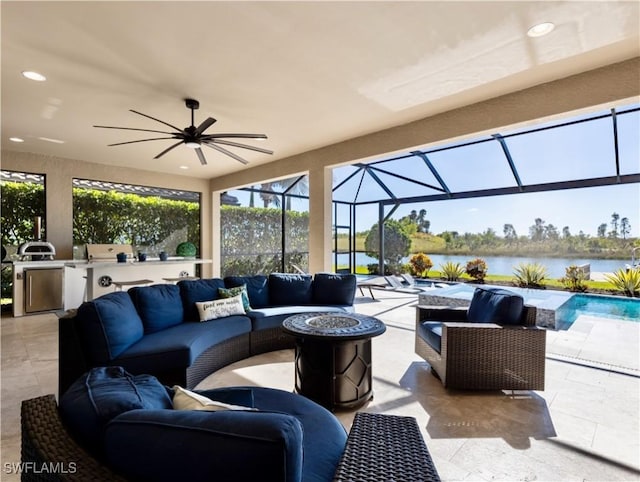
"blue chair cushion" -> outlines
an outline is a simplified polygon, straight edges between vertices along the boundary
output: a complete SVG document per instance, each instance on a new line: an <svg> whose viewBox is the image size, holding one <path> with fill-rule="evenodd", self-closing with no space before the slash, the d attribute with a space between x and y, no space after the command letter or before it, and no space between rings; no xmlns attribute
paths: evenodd
<svg viewBox="0 0 640 482"><path fill-rule="evenodd" d="M253 387L237 387L248 388L253 392L254 404L258 411L233 411L211 412L154 410L138 410L125 413L112 420L107 427L105 442L108 461L117 470L129 478L159 481L192 480L198 481L215 480L262 480L290 482L325 482L332 479L345 446L347 435L337 418L327 410L302 396L281 390ZM208 396L214 391L200 391Z"/></svg>
<svg viewBox="0 0 640 482"><path fill-rule="evenodd" d="M139 314L143 324L145 333L153 333L181 323L182 323L184 315L180 293L180 288L172 284L158 284L153 286L143 287L132 287L128 292Z"/></svg>
<svg viewBox="0 0 640 482"><path fill-rule="evenodd" d="M277 273L273 273L269 275L268 285L269 284L269 306L294 305L307 305L312 303L312 297L313 293L312 284L313 279L311 275L299 274Z"/></svg>
<svg viewBox="0 0 640 482"><path fill-rule="evenodd" d="M112 419L125 412L138 409L172 409L172 401L166 389L155 377L148 375L133 376L119 366L94 368L76 380L60 399L59 408L62 419L80 444L98 457L102 457L105 425Z"/></svg>
<svg viewBox="0 0 640 482"><path fill-rule="evenodd" d="M442 329L442 322L423 322L418 325L418 335L435 350L439 353L441 353Z"/></svg>
<svg viewBox="0 0 640 482"><path fill-rule="evenodd" d="M253 390L249 387L222 387L218 388L205 390L194 390L195 392L213 400L229 404L252 408L255 407L254 403ZM169 389L172 397L173 395L173 390Z"/></svg>
<svg viewBox="0 0 640 482"><path fill-rule="evenodd" d="M520 325L524 303L522 296L508 290L497 288L476 288L473 295L467 314L468 321L478 323L494 323L502 325Z"/></svg>
<svg viewBox="0 0 640 482"><path fill-rule="evenodd" d="M352 274L344 274L316 273L312 282L313 287L312 302L319 305L352 305L354 301L356 290L356 276Z"/></svg>
<svg viewBox="0 0 640 482"><path fill-rule="evenodd" d="M269 306L269 291L268 278L263 275L255 275L253 276L229 276L224 278L224 283L227 288L232 288L246 285L249 302L252 309Z"/></svg>
<svg viewBox="0 0 640 482"><path fill-rule="evenodd" d="M128 293L124 292L114 292L102 296L91 301L83 303L78 309L78 318L83 320L81 327L84 343L94 365L106 365L143 337L144 333L143 324Z"/></svg>
<svg viewBox="0 0 640 482"><path fill-rule="evenodd" d="M234 337L249 333L251 329L251 323L248 317L237 315L207 322L186 322L166 329L162 331L146 335L141 340L119 356L114 362L133 372L144 373L152 370L156 373L186 368L192 365L196 358L209 348Z"/></svg>
<svg viewBox="0 0 640 482"><path fill-rule="evenodd" d="M223 279L213 278L212 279L190 280L182 280L177 283L182 301L182 306L184 310L184 321L199 321L199 314L195 302L201 302L212 301L220 298L218 290L225 287Z"/></svg>

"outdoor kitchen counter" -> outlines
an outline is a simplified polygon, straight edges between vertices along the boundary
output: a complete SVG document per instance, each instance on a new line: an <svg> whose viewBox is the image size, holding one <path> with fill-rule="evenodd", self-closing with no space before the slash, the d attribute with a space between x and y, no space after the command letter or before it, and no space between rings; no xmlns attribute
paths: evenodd
<svg viewBox="0 0 640 482"><path fill-rule="evenodd" d="M13 274L13 316L18 317L28 314L25 309L25 270L42 269L63 269L63 310L77 308L84 300L90 300L115 290L114 281L130 281L146 279L151 280L154 284L171 282L164 279L173 279L184 277L195 276L197 265L212 263L212 259L201 259L172 257L165 261L161 261L156 258L148 259L144 262L132 261L121 263L114 261L61 260L15 261L11 263Z"/></svg>
<svg viewBox="0 0 640 482"><path fill-rule="evenodd" d="M169 282L166 279L175 279L183 277L192 277L196 275L196 265L212 263L212 259L202 259L173 257L164 262L157 259L149 259L143 262L129 260L122 263L110 260L92 261L81 260L67 261L65 265L65 310L76 308L85 300L91 300L116 289L113 282L129 282L139 280L150 280L153 284Z"/></svg>

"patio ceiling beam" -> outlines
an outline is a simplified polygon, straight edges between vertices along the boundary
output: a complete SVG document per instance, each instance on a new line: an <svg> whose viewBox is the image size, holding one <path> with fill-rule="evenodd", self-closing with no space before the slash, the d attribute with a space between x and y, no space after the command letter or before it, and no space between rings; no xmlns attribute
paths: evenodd
<svg viewBox="0 0 640 482"><path fill-rule="evenodd" d="M521 192L523 186L519 175L516 167L505 140L502 135L498 134L493 134L492 137L497 140L500 144L507 160L510 168L515 179L518 187Z"/></svg>
<svg viewBox="0 0 640 482"><path fill-rule="evenodd" d="M517 187L509 187L452 193L451 195L440 194L421 196L375 201L385 204L425 202L452 199L461 199L527 193L543 192L592 187L606 186L618 184L627 184L640 183L640 173L615 176L611 176L596 178L556 182L528 185L523 185L521 190ZM370 204L368 203L358 203L361 204Z"/></svg>
<svg viewBox="0 0 640 482"><path fill-rule="evenodd" d="M452 195L450 190L444 181L435 167L425 153L418 151L414 151L411 153L421 158L427 166L438 182L442 188L449 198Z"/></svg>

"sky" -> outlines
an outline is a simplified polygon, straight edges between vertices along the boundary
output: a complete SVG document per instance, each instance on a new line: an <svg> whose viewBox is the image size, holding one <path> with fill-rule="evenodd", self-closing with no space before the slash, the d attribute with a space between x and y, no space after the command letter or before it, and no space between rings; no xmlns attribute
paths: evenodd
<svg viewBox="0 0 640 482"><path fill-rule="evenodd" d="M596 237L599 225L606 223L609 233L613 213L629 220L630 237L640 237L640 184L636 183L532 193L404 204L393 213L392 218L399 219L414 210L426 209L431 232L437 234L446 231L480 233L491 227L501 237L505 224L512 224L518 235L527 235L536 218L555 226L560 233L566 225L572 235L584 234ZM523 185L529 185L616 176L616 163L614 127L609 109L553 122L493 133L504 136L504 142ZM446 144L431 146L425 150L429 161L452 193L516 186L516 181L501 143L490 135L468 139L464 142L479 141L469 145L451 144L454 149L442 149ZM391 159L382 157L370 165L377 168L375 175L398 199L442 193L426 186L441 186L423 159L414 155ZM616 122L619 170L621 175L640 173L640 110L637 104L617 108ZM390 198L373 177L353 165L333 169L334 200L365 202ZM378 203L358 205L356 216L356 232L366 231L378 220ZM340 209L337 224L348 224L348 209ZM294 203L293 209L308 211L306 201ZM246 193L232 192L244 203ZM421 184L387 174L394 173ZM527 130L544 127L534 133ZM589 118L586 122L571 122ZM261 205L257 196L255 205Z"/></svg>

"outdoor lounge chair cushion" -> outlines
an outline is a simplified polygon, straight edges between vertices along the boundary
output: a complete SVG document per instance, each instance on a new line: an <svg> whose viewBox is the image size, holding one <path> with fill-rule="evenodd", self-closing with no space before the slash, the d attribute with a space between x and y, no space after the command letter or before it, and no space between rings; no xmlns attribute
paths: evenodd
<svg viewBox="0 0 640 482"><path fill-rule="evenodd" d="M468 310L467 317L470 322L481 323L494 323L502 325L520 325L523 311L524 303L522 296L505 289L495 288L476 288Z"/></svg>
<svg viewBox="0 0 640 482"><path fill-rule="evenodd" d="M98 457L102 457L104 431L107 423L117 416L129 410L144 409L172 409L172 401L166 389L155 377L148 375L133 376L122 368L122 367L95 367L78 379L62 396L59 404L61 417L73 435L88 451Z"/></svg>
<svg viewBox="0 0 640 482"><path fill-rule="evenodd" d="M125 413L111 421L107 429L105 440L108 461L116 470L132 480L174 481L179 480L199 481L212 480L275 480L285 482L325 482L332 479L346 443L346 432L336 417L327 410L302 396L287 391L253 387L255 411L220 411L216 412L159 410L138 410ZM215 399L215 390L198 392L209 398Z"/></svg>
<svg viewBox="0 0 640 482"><path fill-rule="evenodd" d="M179 287L184 311L184 321L199 321L199 314L195 303L215 300L220 298L218 288L225 288L224 280L217 278L210 279L190 280L185 280L178 282L177 286Z"/></svg>
<svg viewBox="0 0 640 482"><path fill-rule="evenodd" d="M252 320L252 326L254 331L278 327L280 327L285 319L293 315L301 313L324 312L353 312L353 306L331 306L325 305L321 306L311 305L306 306L281 306L251 310L247 315Z"/></svg>
<svg viewBox="0 0 640 482"><path fill-rule="evenodd" d="M81 327L83 339L93 363L97 365L105 365L145 336L143 323L128 293L124 292L112 292L90 301L83 303L78 309L78 317L83 320Z"/></svg>
<svg viewBox="0 0 640 482"><path fill-rule="evenodd" d="M253 276L229 276L224 278L224 283L227 288L240 287L238 286L246 285L246 287L250 305L252 309L269 306L269 288L267 276L261 275L255 275Z"/></svg>
<svg viewBox="0 0 640 482"><path fill-rule="evenodd" d="M352 305L354 301L356 289L356 276L352 274L344 274L316 273L313 282L312 303L320 305Z"/></svg>
<svg viewBox="0 0 640 482"><path fill-rule="evenodd" d="M184 315L180 293L180 289L177 285L169 284L159 284L145 287L134 287L128 290L128 292L139 314L143 324L145 333L152 333L163 330L169 327L182 323Z"/></svg>
<svg viewBox="0 0 640 482"><path fill-rule="evenodd" d="M418 327L418 331L417 335L421 337L425 341L435 350L439 353L441 353L442 327L442 322L430 322L428 321L420 323Z"/></svg>
<svg viewBox="0 0 640 482"><path fill-rule="evenodd" d="M312 275L280 273L271 273L268 281L269 289L270 306L307 305L312 303L313 290L312 285L313 280Z"/></svg>

